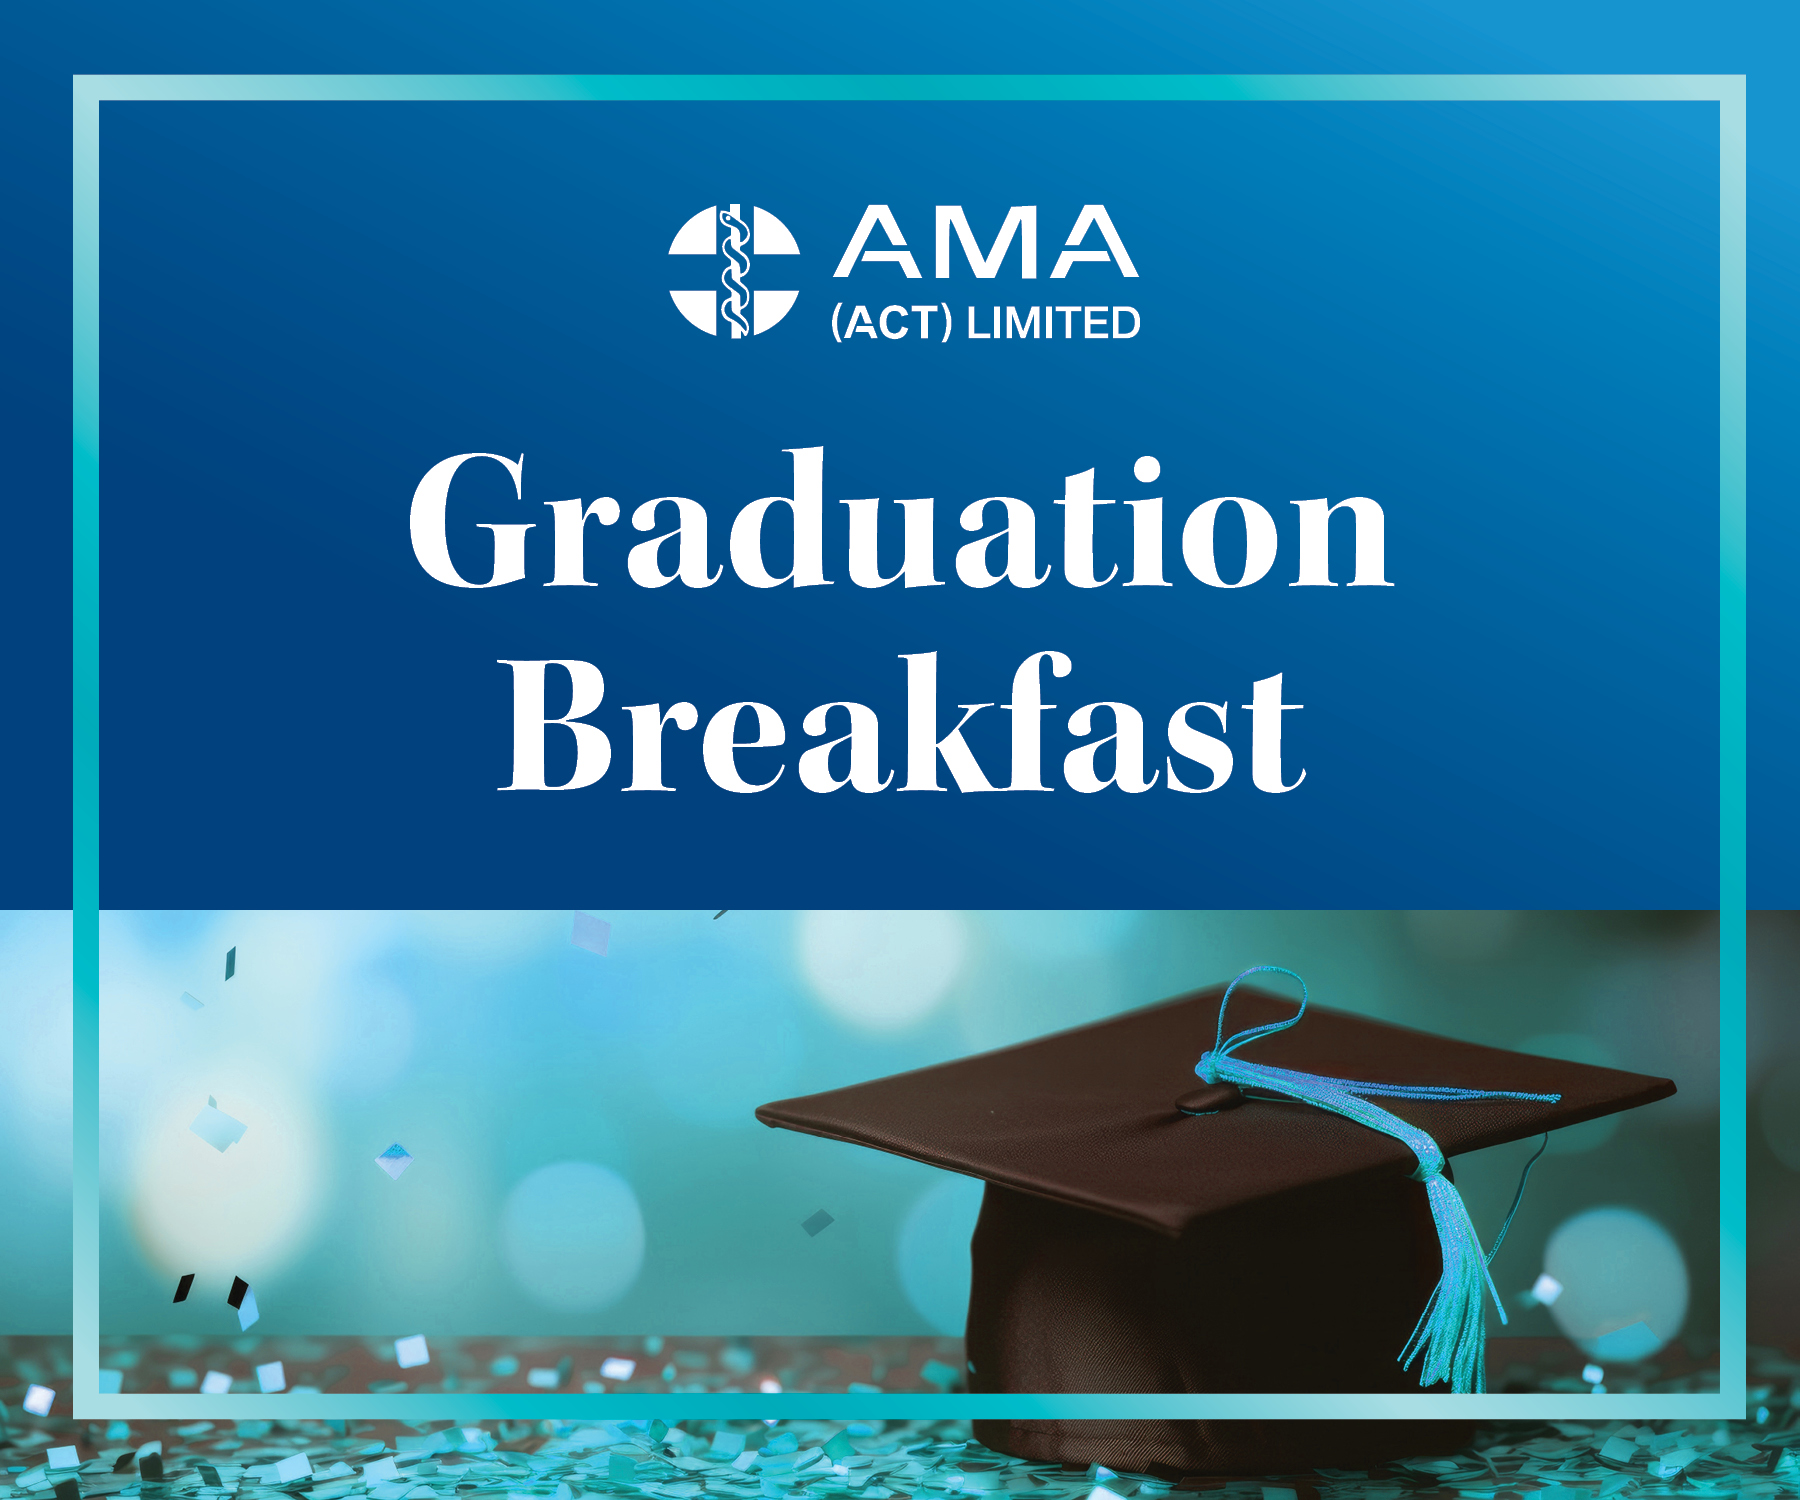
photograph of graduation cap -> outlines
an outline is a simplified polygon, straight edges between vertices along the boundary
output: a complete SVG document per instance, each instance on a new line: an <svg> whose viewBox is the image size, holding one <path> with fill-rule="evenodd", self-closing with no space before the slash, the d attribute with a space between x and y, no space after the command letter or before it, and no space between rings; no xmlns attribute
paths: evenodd
<svg viewBox="0 0 1800 1500"><path fill-rule="evenodd" d="M1486 1302L1506 1318L1487 1268L1507 1225L1484 1250L1453 1182L1449 1158L1655 1103L1676 1093L1670 1080L1461 1042L1307 1003L1300 976L1260 965L1230 982L1088 1025L928 1068L759 1107L764 1124L894 1152L986 1183L974 1239L966 1341L970 1391L1060 1393L1486 1391ZM1243 983L1284 977L1301 986L1298 1000Z"/></svg>
<svg viewBox="0 0 1800 1500"><path fill-rule="evenodd" d="M1456 1416L1524 1400L1535 1418L1639 1399L1710 1417L1732 1328L1721 1317L1718 930L1705 912L757 910L104 912L99 1037L99 1364L121 1396L207 1417L212 1394L269 1401L256 1371L279 1361L288 1402L414 1402L392 1414L433 1416L445 1401L544 1401L541 1415L783 1416L790 1401L913 1403L968 1418ZM1252 973L1219 1014L1224 981L1271 961L1302 975ZM29 1091L0 1091L0 1115L23 1120ZM1026 1428L982 1439L1039 1453Z"/></svg>

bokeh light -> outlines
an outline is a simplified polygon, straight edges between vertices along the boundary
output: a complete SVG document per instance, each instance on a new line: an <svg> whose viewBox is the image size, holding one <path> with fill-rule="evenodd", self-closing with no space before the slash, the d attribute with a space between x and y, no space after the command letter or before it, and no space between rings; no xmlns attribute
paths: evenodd
<svg viewBox="0 0 1800 1500"><path fill-rule="evenodd" d="M53 1182L66 1181L71 1170L72 1036L70 917L62 912L0 912L0 919L0 1075L0 1136L7 1140L8 1157L38 1177Z"/></svg>
<svg viewBox="0 0 1800 1500"><path fill-rule="evenodd" d="M1718 1113L1719 1090L1718 969L1710 932L1703 941L1667 942L1616 961L1595 976L1583 1006L1572 1017L1576 1028L1607 1046L1625 1069L1671 1078L1679 1092L1657 1105L1660 1120L1712 1121Z"/></svg>
<svg viewBox="0 0 1800 1500"><path fill-rule="evenodd" d="M1403 913L1403 921L1409 937L1422 952L1438 960L1464 964L1486 962L1499 956L1512 944L1520 929L1520 913L1505 911L1420 910Z"/></svg>
<svg viewBox="0 0 1800 1500"><path fill-rule="evenodd" d="M980 1210L984 1189L980 1180L948 1174L925 1190L911 1206L902 1224L896 1247L897 1269L909 1302L936 1333L959 1336L964 1331L971 1286L970 1243Z"/></svg>
<svg viewBox="0 0 1800 1500"><path fill-rule="evenodd" d="M634 1023L640 1066L665 1108L676 1118L714 1129L761 1130L753 1115L757 1105L792 1092L805 1051L804 1030L798 1023L796 997L785 976L755 953L711 945L685 957L680 991L649 1005Z"/></svg>
<svg viewBox="0 0 1800 1500"><path fill-rule="evenodd" d="M191 1270L253 1280L271 1337L365 1327L447 1334L551 1332L577 1305L617 1331L959 1333L980 1184L878 1153L762 1128L754 1106L1083 1025L1273 959L1305 972L1320 1001L1494 1044L1631 1068L1615 1034L1586 1026L1596 982L1633 953L1705 952L1703 926L1526 913L1494 923L1454 921L1480 944L1509 929L1498 957L1454 970L1422 951L1396 913L967 912L817 913L602 910L613 931L605 956L571 943L572 913L107 912L102 920L102 1254L105 1327L184 1336L223 1307L169 1303L171 1276ZM1548 1228L1606 1195L1656 1215L1710 1280L1711 1162L1659 1103L1621 1127L1603 1121L1552 1136L1559 1151L1590 1138L1580 1172L1540 1169L1506 1252L1524 1285L1537 1272ZM13 1111L19 1189L67 1147L66 1077L34 1076L23 1055L58 1047L50 1034L0 1054L0 1119ZM1757 1092L1758 1140L1800 1158L1791 1088L1773 1080ZM541 1230L533 1176L555 1162L579 1179L563 1230ZM209 1093L251 1128L222 1156L187 1131ZM1511 1156L1488 1184L1470 1160L1470 1209L1491 1233L1518 1180ZM396 1183L372 1159L396 1140L418 1159ZM1686 1333L1711 1335L1711 1290L1698 1291ZM1714 1013L1685 981L1658 1004ZM823 1205L837 1221L815 1239L797 1226ZM32 1118L66 1122L56 1141L31 1137ZM1535 1307L1520 1332L1550 1332L1552 1311ZM67 917L56 948L67 992ZM223 979L223 952L237 946L236 977Z"/></svg>
<svg viewBox="0 0 1800 1500"><path fill-rule="evenodd" d="M1009 953L1041 962L1109 954L1121 949L1139 923L1143 914L1131 911L998 911L981 914L982 927Z"/></svg>
<svg viewBox="0 0 1800 1500"><path fill-rule="evenodd" d="M352 1097L375 1098L402 1075L412 1055L415 1029L414 1007L405 990L393 981L364 977L357 981L336 984L320 1000L335 1013L330 1033L335 1043L322 1074L336 1093Z"/></svg>
<svg viewBox="0 0 1800 1500"><path fill-rule="evenodd" d="M961 970L968 946L967 924L961 914L944 911L812 911L803 914L798 925L797 941L802 970L811 989L833 1014L855 1026L873 1031L896 1031L919 1023L941 1003Z"/></svg>
<svg viewBox="0 0 1800 1500"><path fill-rule="evenodd" d="M172 1085L147 1113L131 1204L132 1226L147 1258L167 1277L194 1271L209 1279L239 1275L257 1286L288 1266L321 1228L315 1205L328 1172L318 1119L305 1096L294 1089L280 1068L257 1056L223 1060L216 1090L219 1108L248 1126L243 1137L221 1153L188 1129L208 1095Z"/></svg>
<svg viewBox="0 0 1800 1500"><path fill-rule="evenodd" d="M534 1302L561 1312L580 1312L606 1307L624 1295L637 1279L644 1260L645 1228L636 1193L622 1177L605 1167L590 1162L564 1161L537 1169L517 1184L508 1195L500 1216L503 1259L516 1282Z"/></svg>
<svg viewBox="0 0 1800 1500"><path fill-rule="evenodd" d="M1628 1207L1605 1207L1587 1210L1563 1222L1551 1235L1544 1253L1544 1269L1564 1287L1550 1310L1558 1328L1588 1354L1603 1360L1634 1360L1648 1357L1682 1330L1689 1302L1689 1276L1681 1251L1672 1236L1651 1217Z"/></svg>

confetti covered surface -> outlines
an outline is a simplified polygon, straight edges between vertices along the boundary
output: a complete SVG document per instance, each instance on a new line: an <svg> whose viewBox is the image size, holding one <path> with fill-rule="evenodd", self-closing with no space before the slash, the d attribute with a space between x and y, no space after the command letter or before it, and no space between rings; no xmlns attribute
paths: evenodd
<svg viewBox="0 0 1800 1500"><path fill-rule="evenodd" d="M950 1336L814 1337L593 1336L589 1337L463 1337L411 1335L399 1338L214 1335L102 1336L101 1367L118 1373L125 1394L194 1391L202 1370L214 1384L205 1393L258 1390L257 1368L280 1360L291 1388L342 1393L483 1394L558 1390L577 1393L887 1392L937 1393L967 1389L963 1341ZM1489 1336L1489 1389L1498 1392L1696 1392L1717 1390L1717 1353L1677 1339L1650 1361L1596 1366L1571 1342L1554 1338Z"/></svg>
<svg viewBox="0 0 1800 1500"><path fill-rule="evenodd" d="M486 1424L224 1420L134 1424L47 1419L11 1423L0 1434L6 1470L0 1496L50 1500L50 1449L76 1448L79 1495L152 1500L268 1500L305 1493L319 1500L477 1500L493 1496L574 1500L583 1495L643 1496L648 1500L697 1500L704 1496L794 1500L843 1495L874 1500L948 1500L973 1493L1031 1494L1038 1500L1152 1500L1173 1490L1222 1490L1230 1500L1321 1500L1609 1500L1613 1496L1737 1496L1761 1500L1800 1494L1800 1362L1762 1348L1751 1352L1751 1412L1745 1422L1490 1423L1459 1454L1391 1463L1373 1470L1324 1469L1231 1479L1102 1472L1008 1458L971 1443L967 1424L956 1421L784 1422L507 1422ZM0 1399L14 1401L33 1370L68 1391L68 1341L12 1339L0 1359Z"/></svg>

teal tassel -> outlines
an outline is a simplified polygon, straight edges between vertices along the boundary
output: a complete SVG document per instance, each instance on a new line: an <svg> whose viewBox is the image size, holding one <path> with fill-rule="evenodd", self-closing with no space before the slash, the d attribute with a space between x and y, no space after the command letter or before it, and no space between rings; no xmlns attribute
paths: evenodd
<svg viewBox="0 0 1800 1500"><path fill-rule="evenodd" d="M1557 1103L1561 1095L1368 1082L1333 1078L1245 1062L1231 1054L1248 1042L1292 1027L1303 1017L1308 998L1304 979L1283 967L1263 965L1245 971L1233 980L1221 1002L1214 1049L1203 1055L1194 1071L1209 1083L1226 1082L1279 1095L1331 1111L1403 1142L1420 1163L1414 1175L1424 1183L1441 1251L1442 1273L1399 1360L1406 1369L1422 1358L1421 1386L1448 1382L1456 1394L1485 1392L1485 1319L1481 1293L1484 1285L1505 1325L1505 1312L1487 1269L1492 1253L1484 1254L1462 1198L1443 1173L1445 1158L1430 1135L1369 1101L1366 1096L1443 1100L1509 1099ZM1237 984L1257 972L1279 972L1295 978L1303 988L1300 1008L1294 1017L1223 1038L1224 1011ZM1496 1253L1520 1201L1517 1196L1493 1248Z"/></svg>

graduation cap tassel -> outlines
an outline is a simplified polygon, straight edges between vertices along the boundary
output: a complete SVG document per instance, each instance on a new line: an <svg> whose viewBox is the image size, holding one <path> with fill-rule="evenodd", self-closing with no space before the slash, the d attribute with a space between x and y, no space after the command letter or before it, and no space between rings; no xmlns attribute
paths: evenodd
<svg viewBox="0 0 1800 1500"><path fill-rule="evenodd" d="M1305 981L1292 970L1263 964L1242 972L1232 981L1220 1003L1215 1046L1195 1065L1195 1073L1209 1083L1230 1082L1329 1110L1403 1142L1420 1163L1414 1176L1424 1183L1440 1247L1443 1272L1399 1360L1406 1369L1422 1357L1421 1386L1448 1381L1456 1394L1485 1391L1485 1321L1481 1295L1484 1285L1505 1324L1505 1312L1487 1270L1487 1260L1459 1192L1443 1174L1445 1156L1430 1135L1369 1101L1370 1095L1444 1102L1495 1099L1559 1103L1561 1095L1337 1079L1242 1061L1233 1054L1248 1042L1293 1027L1304 1015L1308 997ZM1301 1009L1291 1018L1223 1037L1224 1015L1232 993L1245 978L1264 971L1287 974L1302 985Z"/></svg>

